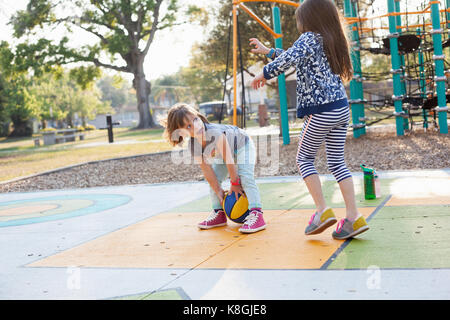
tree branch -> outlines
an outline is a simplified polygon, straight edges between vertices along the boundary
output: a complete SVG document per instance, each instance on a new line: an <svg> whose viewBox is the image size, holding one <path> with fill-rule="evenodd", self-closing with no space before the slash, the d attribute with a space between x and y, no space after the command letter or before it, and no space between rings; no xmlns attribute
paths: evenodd
<svg viewBox="0 0 450 320"><path fill-rule="evenodd" d="M95 57L92 61L97 67L101 67L110 69L121 72L132 73L127 67L120 67L108 64L106 64L101 62L96 58Z"/></svg>
<svg viewBox="0 0 450 320"><path fill-rule="evenodd" d="M142 20L145 13L145 11L143 7L141 7L138 12L137 27L137 32L138 42L141 38L142 26Z"/></svg>
<svg viewBox="0 0 450 320"><path fill-rule="evenodd" d="M99 38L100 38L102 42L106 45L110 44L109 43L109 42L104 36L97 32L88 28L82 26L82 25L76 23L72 23L76 26L86 31L87 32L91 33L95 35Z"/></svg>
<svg viewBox="0 0 450 320"><path fill-rule="evenodd" d="M98 25L103 26L113 31L123 31L119 28L118 28L106 23L92 19L90 19L86 17L79 17L80 22L84 23L88 23Z"/></svg>
<svg viewBox="0 0 450 320"><path fill-rule="evenodd" d="M145 57L148 52L149 48L154 38L156 32L158 28L158 24L160 5L161 7L162 0L157 0L157 1L154 12L153 13L153 20L152 27L150 31L149 38L147 41L145 48L142 53Z"/></svg>
<svg viewBox="0 0 450 320"><path fill-rule="evenodd" d="M168 23L164 25L160 26L162 27L157 28L157 30L162 30L169 27L178 26L182 25L187 23L188 22L187 20L182 22L176 23ZM147 33L148 35L148 32Z"/></svg>

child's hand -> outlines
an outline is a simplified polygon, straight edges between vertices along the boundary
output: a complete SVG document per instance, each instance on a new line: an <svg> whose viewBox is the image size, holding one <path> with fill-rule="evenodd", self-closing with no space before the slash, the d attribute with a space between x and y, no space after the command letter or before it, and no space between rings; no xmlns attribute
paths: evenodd
<svg viewBox="0 0 450 320"><path fill-rule="evenodd" d="M266 80L263 73L261 73L258 75L252 80L251 85L254 90L258 90L257 89L264 86L266 82Z"/></svg>
<svg viewBox="0 0 450 320"><path fill-rule="evenodd" d="M270 49L269 49L262 44L258 39L254 38L250 38L250 45L254 45L256 47L253 49L251 49L252 54L253 53L268 54L270 51Z"/></svg>
<svg viewBox="0 0 450 320"><path fill-rule="evenodd" d="M235 194L235 199L238 200L238 194L242 194L241 195L244 193L241 185L231 185L230 190L230 194Z"/></svg>

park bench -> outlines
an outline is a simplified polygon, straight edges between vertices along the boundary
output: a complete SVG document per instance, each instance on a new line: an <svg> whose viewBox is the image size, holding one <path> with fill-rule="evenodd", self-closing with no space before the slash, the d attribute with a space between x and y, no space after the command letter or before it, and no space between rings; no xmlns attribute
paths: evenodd
<svg viewBox="0 0 450 320"><path fill-rule="evenodd" d="M78 136L80 141L85 139L85 133L81 132L79 133L78 134L76 129L61 129L63 130L58 130L53 132L49 132L43 133L42 137L37 137L33 139L35 146L39 146L40 144L40 138L43 138L44 145L49 145L68 142L74 142Z"/></svg>
<svg viewBox="0 0 450 320"><path fill-rule="evenodd" d="M58 135L55 137L56 143L74 142L76 139L76 137L79 137L79 141L84 140L85 134L83 133L73 133L75 134L65 135Z"/></svg>

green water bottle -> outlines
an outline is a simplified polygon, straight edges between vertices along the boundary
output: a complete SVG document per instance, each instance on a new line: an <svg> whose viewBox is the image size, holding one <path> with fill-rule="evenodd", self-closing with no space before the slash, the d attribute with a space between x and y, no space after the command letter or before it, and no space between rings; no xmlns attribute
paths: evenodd
<svg viewBox="0 0 450 320"><path fill-rule="evenodd" d="M368 168L367 168L365 164L361 164L360 167L362 168L364 176L364 189L365 199L368 200L374 199L376 198L374 173L374 169Z"/></svg>
<svg viewBox="0 0 450 320"><path fill-rule="evenodd" d="M381 190L379 177L377 172L375 170L374 172L374 180L375 192L376 198L380 198L381 196Z"/></svg>

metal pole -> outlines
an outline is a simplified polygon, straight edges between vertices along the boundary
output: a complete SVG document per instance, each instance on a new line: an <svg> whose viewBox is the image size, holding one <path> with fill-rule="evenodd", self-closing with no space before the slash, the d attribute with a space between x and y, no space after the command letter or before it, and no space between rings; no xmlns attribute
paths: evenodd
<svg viewBox="0 0 450 320"><path fill-rule="evenodd" d="M391 57L391 61L393 77L394 93L393 97L395 110L396 120L396 130L398 136L404 136L403 120L402 116L404 113L402 109L402 90L400 78L402 71L400 68L400 59L398 51L398 41L397 39L398 35L396 27L396 23L395 16L389 14L389 30L390 32L389 37ZM388 7L388 11L390 14L395 12L394 0L387 0Z"/></svg>
<svg viewBox="0 0 450 320"><path fill-rule="evenodd" d="M350 99L349 103L351 107L352 119L353 125L361 124L359 118L364 116L364 108L363 104L357 102L363 100L363 94L361 78L361 68L359 46L359 36L357 30L351 32L352 42L351 58L352 62L353 70L353 78L350 82ZM356 17L356 12L353 7L351 0L345 0L344 5L344 17ZM366 133L364 128L354 128L353 133L354 137L357 138ZM357 26L356 22L350 26L351 30Z"/></svg>
<svg viewBox="0 0 450 320"><path fill-rule="evenodd" d="M233 8L232 12L233 16L233 125L237 126L237 13L236 15L237 9L236 4L233 3Z"/></svg>
<svg viewBox="0 0 450 320"><path fill-rule="evenodd" d="M447 30L447 39L450 39L450 11L447 11L446 14L446 18L447 26L446 24ZM450 10L450 0L446 0L446 9L449 10ZM447 48L447 52L450 56L450 47ZM450 88L449 89L450 91Z"/></svg>
<svg viewBox="0 0 450 320"><path fill-rule="evenodd" d="M355 83L357 98L362 102L364 99L363 80L362 76L361 59L360 50L361 46L360 42L359 33L357 29L352 31L352 36L356 44L356 48L355 46L354 54L356 58L356 72L357 78L355 79ZM356 106L360 118L365 118L365 112L363 103L358 103ZM358 15L359 7L356 7L357 3L356 1L352 1L352 16L357 17ZM364 126L358 129L361 135L366 135L366 127ZM359 25L355 24L356 28ZM358 122L362 122L359 120L358 118Z"/></svg>
<svg viewBox="0 0 450 320"><path fill-rule="evenodd" d="M280 113L281 125L283 140L284 145L290 145L288 114L287 105L286 86L285 79L285 75L284 73L278 76L278 84L280 103ZM280 8L274 5L273 9L274 31L278 34L282 33L281 29ZM282 37L280 37L275 39L275 47L282 49L283 46L282 41Z"/></svg>
<svg viewBox="0 0 450 320"><path fill-rule="evenodd" d="M241 113L239 126L242 128L246 128L246 121L245 116L246 118L245 105L246 105L245 100L245 88L244 75L244 71L242 55L242 49L240 36L239 21L238 17L239 15L239 11L237 11L237 27L238 39L239 61L240 65L241 81Z"/></svg>
<svg viewBox="0 0 450 320"><path fill-rule="evenodd" d="M438 118L440 133L448 134L447 114L446 99L446 93L445 82L447 81L446 77L444 73L444 63L445 55L443 54L442 41L442 35L441 37L442 30L440 26L439 2L431 1L431 8L432 28L431 32L433 36L433 41L434 53L433 58L435 66L435 76L434 80L436 84L436 90L438 101L438 107L434 110L438 110Z"/></svg>
<svg viewBox="0 0 450 320"><path fill-rule="evenodd" d="M405 60L404 55L399 55L400 59L400 64L402 71L401 79L402 91L402 95L405 96L407 91L406 88L405 65ZM396 22L397 26L396 29L400 34L402 31L402 29L397 28L402 26L401 15L397 15L399 16L396 16ZM395 0L395 11L396 13L400 13L400 1L402 0ZM405 129L409 129L409 121L407 117L403 118L403 125Z"/></svg>
<svg viewBox="0 0 450 320"><path fill-rule="evenodd" d="M419 46L418 52L419 68L420 74L419 78L420 90L422 94L422 98L426 98L426 84L425 75L424 60L422 44L421 31L420 27L416 29L416 34L421 38L421 42ZM424 118L423 126L425 130L428 128L427 111L424 109L422 109L423 113L423 120Z"/></svg>
<svg viewBox="0 0 450 320"><path fill-rule="evenodd" d="M447 28L450 28L450 11L448 11L446 12ZM446 9L450 9L450 0L446 0Z"/></svg>

